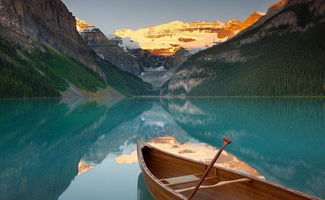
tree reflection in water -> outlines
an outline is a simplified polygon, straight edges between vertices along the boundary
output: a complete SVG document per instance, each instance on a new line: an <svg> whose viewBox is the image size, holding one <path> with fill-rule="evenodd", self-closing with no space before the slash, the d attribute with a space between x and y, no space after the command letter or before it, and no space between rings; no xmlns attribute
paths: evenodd
<svg viewBox="0 0 325 200"><path fill-rule="evenodd" d="M153 138L164 136L172 136L181 144L188 142L199 142L218 147L223 136L230 136L234 141L228 151L242 161L247 163L267 179L301 191L309 193L324 198L325 176L324 166L325 148L325 116L323 99L292 99L288 98L276 99L227 98L187 99L141 99L133 98L119 101L85 102L61 102L55 99L5 100L0 100L0 170L0 199L64 199L64 195L70 192L74 186L81 183L85 177L89 177L98 172L102 178L107 178L110 185L97 185L96 181L82 184L89 186L88 189L78 190L74 197L81 200L84 193L96 196L99 192L92 188L113 188L115 183L109 180L119 178L121 169L128 169L128 176L117 179L131 187L136 187L137 183L130 181L137 178L139 172L137 164L123 167L115 162L114 158L123 154L130 154L135 148L137 139L149 140ZM149 194L144 185L140 174L138 178L138 191L129 195L139 198L149 199ZM84 178L76 177L82 168L87 172L79 176ZM117 193L108 195L124 196ZM99 169L106 166L111 168Z"/></svg>

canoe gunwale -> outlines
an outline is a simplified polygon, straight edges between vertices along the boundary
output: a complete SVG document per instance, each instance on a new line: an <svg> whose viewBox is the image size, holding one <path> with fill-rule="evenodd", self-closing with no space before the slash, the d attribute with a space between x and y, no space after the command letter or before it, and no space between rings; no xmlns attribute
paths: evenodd
<svg viewBox="0 0 325 200"><path fill-rule="evenodd" d="M157 179L155 175L151 173L144 160L142 149L147 148L152 149L173 157L179 159L207 166L207 164L203 162L173 154L169 152L160 149L142 141L138 141L137 145L138 149L138 153L139 163L142 167L142 168L153 181L161 187L166 190L183 200L187 200L187 197L179 193L178 193L171 188L167 186L158 179ZM296 194L308 199L315 200L322 200L324 199L307 194L295 190L266 180L262 180L256 177L252 176L248 174L245 174L232 170L217 166L212 167L218 169L216 170L226 171L226 172L235 174L243 177L251 179L251 181L255 181L262 184L265 184L285 190L288 192Z"/></svg>

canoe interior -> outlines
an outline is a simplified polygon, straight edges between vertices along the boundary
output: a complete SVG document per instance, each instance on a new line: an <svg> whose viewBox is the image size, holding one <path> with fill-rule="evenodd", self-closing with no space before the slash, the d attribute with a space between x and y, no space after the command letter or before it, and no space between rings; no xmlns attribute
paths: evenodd
<svg viewBox="0 0 325 200"><path fill-rule="evenodd" d="M280 199L293 199L297 200L304 199L317 199L285 188L276 186L254 178L250 182L236 183L210 189L203 190L199 190L193 199L198 200L215 200L219 199L226 200L232 200L236 199L245 200ZM199 178L204 172L207 166L201 163L189 160L163 152L150 146L144 146L142 149L142 154L146 165L149 170L156 178L161 180L161 185L169 184L163 180L167 178L180 177L190 175L194 175ZM225 181L252 177L219 168L214 167L207 176L212 178L203 183L203 185L208 185L215 184L221 181ZM170 185L168 187L174 190L186 188L196 185L197 181L193 183L190 183L178 185ZM191 191L181 193L185 196L188 197Z"/></svg>

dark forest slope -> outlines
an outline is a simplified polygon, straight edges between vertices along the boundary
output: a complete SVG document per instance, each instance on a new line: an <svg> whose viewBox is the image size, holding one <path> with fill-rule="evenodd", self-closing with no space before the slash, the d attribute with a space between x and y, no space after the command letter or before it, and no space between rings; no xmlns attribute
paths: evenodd
<svg viewBox="0 0 325 200"><path fill-rule="evenodd" d="M165 90L171 94L177 95L182 94L197 96L217 96L221 95L242 96L283 96L290 95L313 96L321 96L325 94L325 42L324 38L325 32L325 0L319 0L310 1L304 0L289 0L284 5L277 7L271 7L266 15L250 27L232 39L228 41L201 52L191 57L187 62L182 65Z"/></svg>

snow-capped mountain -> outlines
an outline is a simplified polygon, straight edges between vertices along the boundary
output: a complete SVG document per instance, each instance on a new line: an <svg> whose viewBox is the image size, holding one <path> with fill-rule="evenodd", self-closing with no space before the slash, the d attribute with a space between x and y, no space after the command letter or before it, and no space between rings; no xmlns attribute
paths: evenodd
<svg viewBox="0 0 325 200"><path fill-rule="evenodd" d="M324 41L325 13L325 0L283 0L270 6L266 14L257 21L239 33L232 39L201 52L196 55L189 58L186 63L180 66L168 83L167 90L167 95L218 96L269 96L304 95L316 96L324 94L324 88L322 84L324 81L324 72L324 64L318 61L323 61L324 53L324 46L321 45L321 41Z"/></svg>
<svg viewBox="0 0 325 200"><path fill-rule="evenodd" d="M134 42L128 38L121 38L113 34L106 36L97 28L93 25L79 19L76 19L76 26L81 36L89 47L101 58L115 65L124 71L126 71L138 76L145 81L151 83L154 88L158 88L167 81L168 81L173 74L174 68L176 68L184 62L185 62L189 53L185 49L180 49L174 54L170 56L155 55L148 51L141 49L138 43Z"/></svg>
<svg viewBox="0 0 325 200"><path fill-rule="evenodd" d="M76 27L78 32L87 32L91 31L96 27L94 26L93 25L86 22L78 18L76 18Z"/></svg>
<svg viewBox="0 0 325 200"><path fill-rule="evenodd" d="M150 83L155 89L159 88L172 77L178 67L185 62L190 55L219 43L226 41L234 36L241 31L257 21L265 13L255 12L243 21L232 19L224 23L219 21L211 22L188 22L174 21L167 24L163 24L133 31L129 29L122 29L114 31L114 33L105 36L99 29L88 23L76 18L76 23L77 29L89 47L90 47L103 59L112 63L123 70L134 74L138 76L143 80Z"/></svg>
<svg viewBox="0 0 325 200"><path fill-rule="evenodd" d="M219 21L209 22L202 21L196 22L189 22L175 21L165 24L155 26L151 26L133 31L130 29L121 29L114 31L115 35L123 39L127 38L126 43L122 43L122 46L127 47L136 43L143 49L150 51L153 54L167 56L173 55L181 48L186 49L192 53L208 48L218 43L223 42L231 38L242 30L246 28L257 21L265 13L257 12L253 12L247 19L243 21L232 19L224 23ZM130 46L131 50L134 47Z"/></svg>

